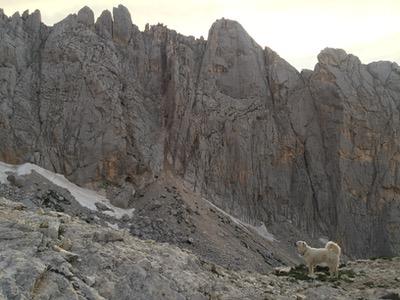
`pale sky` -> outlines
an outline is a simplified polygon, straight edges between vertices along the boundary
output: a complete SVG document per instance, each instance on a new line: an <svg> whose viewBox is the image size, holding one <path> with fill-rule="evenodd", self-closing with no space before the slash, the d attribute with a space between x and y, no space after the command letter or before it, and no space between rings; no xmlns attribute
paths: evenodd
<svg viewBox="0 0 400 300"><path fill-rule="evenodd" d="M86 5L92 8L97 18L104 9L112 10L113 6L122 4L128 8L131 14L133 23L143 30L145 23L154 24L161 23L183 34L207 38L208 30L215 20L223 17L237 20L262 47L267 46L273 49L283 58L298 69L307 68L312 69L317 61L317 55L325 47L342 48L360 58L363 63L381 60L395 61L400 64L400 0L248 0L244 1L234 0L168 0L164 1L146 0L70 0L66 1L48 0L0 0L0 6L9 16L18 11L40 9L44 24L51 25L59 21L71 13L75 13L81 8Z"/></svg>

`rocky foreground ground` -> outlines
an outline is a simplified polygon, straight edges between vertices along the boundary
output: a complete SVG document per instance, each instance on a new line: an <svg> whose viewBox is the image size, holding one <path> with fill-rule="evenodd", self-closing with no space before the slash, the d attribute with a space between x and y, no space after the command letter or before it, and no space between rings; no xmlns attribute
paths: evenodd
<svg viewBox="0 0 400 300"><path fill-rule="evenodd" d="M58 185L36 172L21 176L14 172L3 173L4 183L0 183L0 195L10 200L22 203L30 209L34 210L41 209L63 212L92 224L96 224L122 230L141 239L152 240L162 243L168 243L193 252L196 256L229 269L255 271L261 273L269 272L276 266L297 264L301 261L295 251L293 245L295 238L310 239L290 231L290 227L280 224L280 231L284 228L285 233L272 234L264 227L250 225L230 215L218 208L196 193L192 192L180 181L168 176L164 176L144 189L138 190L134 195L125 189L114 186L97 186L98 193L87 189L81 191L92 193L98 201L103 193L115 204L115 199L126 204L126 209L121 209L105 202L95 202L94 209L90 209L80 204L71 193L73 188L69 190ZM117 209L122 212L118 219L114 214ZM50 173L50 179L57 174Z"/></svg>
<svg viewBox="0 0 400 300"><path fill-rule="evenodd" d="M226 269L196 256L190 251L165 243L158 243L151 240L142 240L133 236L126 230L117 230L97 224L91 224L77 217L73 217L65 213L39 209L33 210L18 202L8 200L2 197L0 201L0 299L200 299L400 299L400 258L368 260L349 262L340 269L339 279L332 279L323 272L317 272L317 278L306 277L303 267L294 267L263 274L247 271L235 271Z"/></svg>

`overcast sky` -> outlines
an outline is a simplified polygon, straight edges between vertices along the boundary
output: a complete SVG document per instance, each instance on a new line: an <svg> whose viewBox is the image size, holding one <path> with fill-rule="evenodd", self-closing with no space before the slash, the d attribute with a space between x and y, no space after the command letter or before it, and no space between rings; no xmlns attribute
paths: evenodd
<svg viewBox="0 0 400 300"><path fill-rule="evenodd" d="M86 4L93 9L96 17L105 9L112 11L112 7L122 4L128 8L131 14L133 23L143 29L146 23L155 24L160 22L183 34L206 37L211 24L217 19L223 17L237 20L260 45L270 47L299 70L303 68L313 68L317 60L317 54L325 47L343 48L349 53L357 55L363 63L379 60L388 60L400 63L400 0L248 0L244 1L234 0L170 0L164 1L140 0L120 1L106 0L70 0L66 1L48 0L0 0L0 6L8 16L17 11L40 9L44 24L51 25L59 21L71 13L75 13Z"/></svg>

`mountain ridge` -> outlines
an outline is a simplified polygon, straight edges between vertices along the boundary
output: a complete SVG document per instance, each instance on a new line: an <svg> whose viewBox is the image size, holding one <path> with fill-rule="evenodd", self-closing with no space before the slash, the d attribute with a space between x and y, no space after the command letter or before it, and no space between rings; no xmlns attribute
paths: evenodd
<svg viewBox="0 0 400 300"><path fill-rule="evenodd" d="M326 236L339 242L348 255L358 257L392 255L400 252L400 239L395 234L400 225L398 168L399 164L397 133L399 128L400 71L397 63L379 62L363 65L358 58L338 49L326 48L318 56L318 62L313 71L298 71L269 48L261 48L237 22L223 19L216 21L212 26L207 40L183 36L161 25L149 26L142 32L132 23L129 10L119 5L110 13L105 12L94 22L93 12L87 7L50 27L40 23L40 12L16 14L9 18L0 13L0 75L2 81L0 119L0 160L10 163L31 162L65 175L72 181L81 185L102 181L141 190L166 171L170 171L219 207L250 224L262 223L278 232L290 224L313 236Z"/></svg>
<svg viewBox="0 0 400 300"><path fill-rule="evenodd" d="M54 23L50 25L43 23L42 24L47 27L52 28L57 24L62 22L70 16L78 16L80 11L81 13L80 18L88 18L90 24L97 26L99 25L98 22L105 18L113 22L112 15L111 11L107 9L103 10L95 20L95 16L93 10L88 6L84 6L76 13L71 13L65 18ZM4 12L4 9L0 8L0 14L3 19L8 18L12 18L14 15L27 18L25 17L38 14L39 18L38 18L42 23L41 17L41 13L39 9L35 9L30 15L29 9L25 10L22 15L19 11L16 11L8 17ZM153 24L145 23L143 31L147 30L149 27L154 26L162 25L169 29L169 30L177 32L178 31L172 28L168 28L168 26L161 23ZM397 62L384 59L380 59L362 63L366 65L373 63L387 62L399 64ZM196 37L190 34L185 35L181 34L191 39L192 37L196 40L205 40L203 35ZM213 23L224 20L235 22L241 26L238 21L228 18L222 17L218 19ZM309 68L297 68L288 62L289 64L299 72L313 70ZM326 47L320 50L320 53L326 49L332 49L343 50L342 48L330 47ZM269 49L269 46L261 46L257 41L256 43L261 47ZM119 6L124 7L130 15L129 10L126 9L126 7L120 4ZM131 21L132 25L136 26L131 20L131 16L129 19ZM81 22L87 22L86 21L82 19ZM349 53L350 56L354 54ZM318 57L319 53L315 56ZM83 16L87 13L87 16ZM90 19L94 19L91 22Z"/></svg>

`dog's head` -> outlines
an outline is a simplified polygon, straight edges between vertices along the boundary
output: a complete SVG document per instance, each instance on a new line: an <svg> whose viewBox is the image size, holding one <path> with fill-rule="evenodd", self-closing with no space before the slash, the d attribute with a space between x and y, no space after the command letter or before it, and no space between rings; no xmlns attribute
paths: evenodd
<svg viewBox="0 0 400 300"><path fill-rule="evenodd" d="M304 241L298 241L295 243L296 249L297 247L297 252L303 256L306 251L307 247L307 243Z"/></svg>

